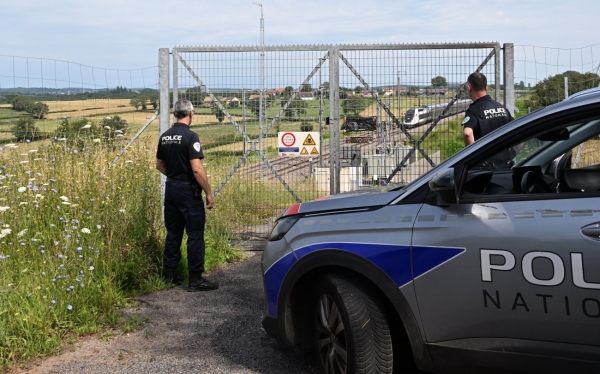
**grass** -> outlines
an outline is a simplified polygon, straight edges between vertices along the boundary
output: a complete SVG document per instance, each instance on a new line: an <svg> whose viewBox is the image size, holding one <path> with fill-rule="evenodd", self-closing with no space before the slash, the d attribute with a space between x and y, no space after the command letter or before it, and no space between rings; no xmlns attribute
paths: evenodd
<svg viewBox="0 0 600 374"><path fill-rule="evenodd" d="M41 142L0 147L0 288L0 370L26 363L35 358L60 353L65 339L95 333L110 337L110 328L118 327L123 331L137 328L141 322L131 319L122 320L119 308L127 305L131 296L141 292L148 292L166 287L160 278L161 261L164 233L161 217L159 173L154 169L155 136L136 143L113 168L108 166L117 154L112 148L88 143L85 149L71 150L63 143ZM229 245L231 217L210 210L207 215L206 241L207 245L206 270L225 262L238 260L241 254Z"/></svg>

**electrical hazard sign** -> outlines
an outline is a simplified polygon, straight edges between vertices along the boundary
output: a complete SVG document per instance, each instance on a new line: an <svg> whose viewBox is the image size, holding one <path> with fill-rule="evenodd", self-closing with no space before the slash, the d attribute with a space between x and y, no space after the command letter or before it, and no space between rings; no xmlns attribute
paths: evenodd
<svg viewBox="0 0 600 374"><path fill-rule="evenodd" d="M319 132L278 132L278 150L279 156L316 156L320 154L320 136Z"/></svg>

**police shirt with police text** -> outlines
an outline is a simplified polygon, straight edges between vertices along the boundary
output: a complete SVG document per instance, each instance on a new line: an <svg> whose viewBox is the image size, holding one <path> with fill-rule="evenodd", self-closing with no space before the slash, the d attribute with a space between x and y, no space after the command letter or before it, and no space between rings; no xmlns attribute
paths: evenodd
<svg viewBox="0 0 600 374"><path fill-rule="evenodd" d="M475 141L476 140L506 124L514 119L508 110L502 105L492 99L489 95L486 95L473 102L466 111L466 115L462 123L464 127L471 128L473 131Z"/></svg>
<svg viewBox="0 0 600 374"><path fill-rule="evenodd" d="M195 181L195 179L191 165L189 160L196 159L204 159L201 145L197 134L189 129L189 126L183 123L175 123L170 129L166 131L160 136L156 156L156 158L164 161L166 169L166 176L173 179Z"/></svg>

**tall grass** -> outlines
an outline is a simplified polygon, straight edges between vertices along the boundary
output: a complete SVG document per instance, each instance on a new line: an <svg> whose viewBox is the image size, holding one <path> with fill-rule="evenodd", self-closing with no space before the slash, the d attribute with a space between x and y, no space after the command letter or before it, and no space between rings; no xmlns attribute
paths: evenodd
<svg viewBox="0 0 600 374"><path fill-rule="evenodd" d="M95 333L118 321L118 308L125 305L131 295L165 287L160 278L160 273L164 233L161 217L159 173L154 169L155 141L137 143L113 168L108 165L115 156L115 151L93 142L83 149L70 149L64 143L40 145L36 148L24 144L0 146L0 370L34 358L59 352L63 339L67 336ZM207 253L207 269L240 258L239 252L229 245L228 219L209 211L206 231Z"/></svg>

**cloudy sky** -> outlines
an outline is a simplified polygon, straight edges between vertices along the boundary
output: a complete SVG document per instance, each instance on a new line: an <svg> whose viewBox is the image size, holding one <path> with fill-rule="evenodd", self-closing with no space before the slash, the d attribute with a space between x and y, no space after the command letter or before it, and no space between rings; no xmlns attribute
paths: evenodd
<svg viewBox="0 0 600 374"><path fill-rule="evenodd" d="M600 12L600 0L559 1L555 0L504 0L490 1L468 0L453 1L435 0L408 1L358 0L332 1L299 0L277 1L263 0L266 44L389 43L452 42L497 42L560 48L578 48L600 43L600 35L593 30ZM157 50L162 47L216 45L259 45L260 8L250 0L192 1L170 0L28 0L6 1L0 6L0 54L58 59L107 68L129 69L157 65Z"/></svg>
<svg viewBox="0 0 600 374"><path fill-rule="evenodd" d="M179 46L193 46L260 45L260 7L253 4L253 0L188 1L176 0L23 0L13 1L3 0L0 8L0 87L73 87L83 80L88 87L123 85L136 87L156 85L158 49ZM432 0L411 1L387 0L350 0L340 1L292 0L284 1L262 0L265 22L265 44L271 45L309 44L492 42L515 43L515 79L534 83L547 76L568 70L593 71L600 62L600 34L594 30L600 10L600 0L559 1L555 0L466 0L454 1ZM80 78L73 74L80 66L54 62L55 59L103 69L81 69ZM40 59L19 59L12 56L26 56ZM150 67L132 72L126 70Z"/></svg>

